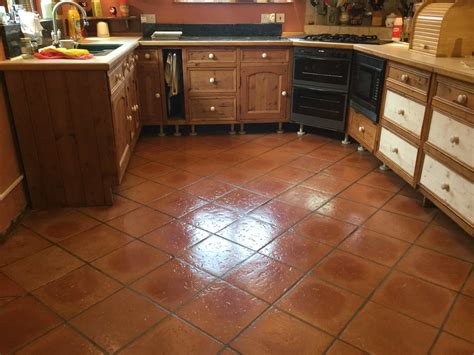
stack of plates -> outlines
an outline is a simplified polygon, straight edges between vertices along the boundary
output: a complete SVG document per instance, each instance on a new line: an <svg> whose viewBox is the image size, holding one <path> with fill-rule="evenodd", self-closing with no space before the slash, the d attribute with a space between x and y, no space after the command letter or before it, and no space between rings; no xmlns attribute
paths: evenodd
<svg viewBox="0 0 474 355"><path fill-rule="evenodd" d="M182 35L182 31L155 31L151 36L152 39L155 40L175 40L179 39Z"/></svg>

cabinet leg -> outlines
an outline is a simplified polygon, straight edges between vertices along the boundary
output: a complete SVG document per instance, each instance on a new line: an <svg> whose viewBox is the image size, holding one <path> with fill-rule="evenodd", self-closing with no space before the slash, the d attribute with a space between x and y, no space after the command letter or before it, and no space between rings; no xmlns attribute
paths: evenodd
<svg viewBox="0 0 474 355"><path fill-rule="evenodd" d="M349 139L349 135L347 134L345 134L344 139L340 142L344 145L348 145L352 143L350 141Z"/></svg>
<svg viewBox="0 0 474 355"><path fill-rule="evenodd" d="M232 124L231 123L230 128L229 134L231 135L235 135L236 133L235 129L235 125L233 124Z"/></svg>
<svg viewBox="0 0 474 355"><path fill-rule="evenodd" d="M390 169L385 163L381 163L383 164L379 166L379 170L384 171L389 171Z"/></svg>
<svg viewBox="0 0 474 355"><path fill-rule="evenodd" d="M160 125L160 130L158 136L163 137L165 136L164 130L164 126L162 125Z"/></svg>
<svg viewBox="0 0 474 355"><path fill-rule="evenodd" d="M302 136L305 135L304 129L304 125L302 124L300 124L299 127L299 131L297 133L298 136Z"/></svg>
<svg viewBox="0 0 474 355"><path fill-rule="evenodd" d="M365 148L361 145L359 145L357 149L358 152L364 152L365 150Z"/></svg>
<svg viewBox="0 0 474 355"><path fill-rule="evenodd" d="M197 134L196 130L195 129L195 125L191 125L191 130L190 135L192 136L196 136Z"/></svg>
<svg viewBox="0 0 474 355"><path fill-rule="evenodd" d="M436 207L433 203L432 201L425 197L423 197L422 204L423 207L426 208L432 208Z"/></svg>
<svg viewBox="0 0 474 355"><path fill-rule="evenodd" d="M283 124L284 123L280 122L278 124L278 129L276 133L279 134L283 134L284 132L283 128Z"/></svg>
<svg viewBox="0 0 474 355"><path fill-rule="evenodd" d="M175 131L174 136L181 136L181 132L179 130L179 125L175 125Z"/></svg>
<svg viewBox="0 0 474 355"><path fill-rule="evenodd" d="M245 130L244 129L244 124L242 123L241 122L240 127L239 134L242 135L246 134Z"/></svg>

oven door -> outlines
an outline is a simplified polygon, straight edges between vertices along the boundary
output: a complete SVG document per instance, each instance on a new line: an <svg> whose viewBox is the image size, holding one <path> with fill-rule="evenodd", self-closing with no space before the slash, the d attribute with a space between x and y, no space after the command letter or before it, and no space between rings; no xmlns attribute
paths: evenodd
<svg viewBox="0 0 474 355"><path fill-rule="evenodd" d="M306 88L294 86L292 97L292 110L291 121L314 127L322 128L335 131L343 132L345 129L346 116L348 97L346 93L316 88Z"/></svg>
<svg viewBox="0 0 474 355"><path fill-rule="evenodd" d="M351 60L346 58L320 58L308 56L295 56L294 65L294 83L298 84L330 88L344 90L348 90L349 86L350 69L351 65Z"/></svg>

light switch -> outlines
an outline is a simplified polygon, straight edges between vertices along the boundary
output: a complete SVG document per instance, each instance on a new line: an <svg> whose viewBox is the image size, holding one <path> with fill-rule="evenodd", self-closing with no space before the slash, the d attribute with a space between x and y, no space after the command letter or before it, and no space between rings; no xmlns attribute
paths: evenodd
<svg viewBox="0 0 474 355"><path fill-rule="evenodd" d="M276 16L276 21L274 22L279 23L284 23L285 21L285 13L277 13Z"/></svg>

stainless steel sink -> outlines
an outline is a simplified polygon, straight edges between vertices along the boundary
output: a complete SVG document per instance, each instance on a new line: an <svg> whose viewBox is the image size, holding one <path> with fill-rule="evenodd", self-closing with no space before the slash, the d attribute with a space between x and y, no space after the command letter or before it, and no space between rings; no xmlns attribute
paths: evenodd
<svg viewBox="0 0 474 355"><path fill-rule="evenodd" d="M80 49L85 49L95 56L104 56L110 53L116 49L122 46L121 44L79 44L77 48Z"/></svg>

